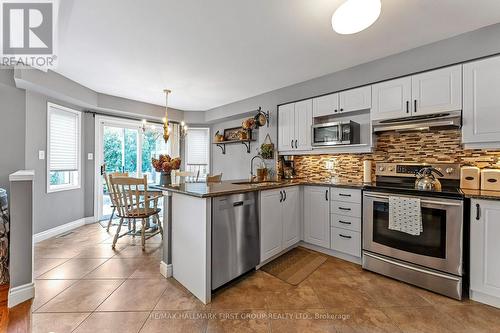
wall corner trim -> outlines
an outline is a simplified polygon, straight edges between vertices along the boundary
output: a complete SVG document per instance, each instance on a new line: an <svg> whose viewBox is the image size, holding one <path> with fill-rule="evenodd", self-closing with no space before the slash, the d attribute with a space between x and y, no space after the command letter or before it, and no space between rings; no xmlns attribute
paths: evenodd
<svg viewBox="0 0 500 333"><path fill-rule="evenodd" d="M95 218L83 218L75 221L70 222L38 233L33 236L33 243L37 243L42 241L69 231L89 223L87 219L92 219L93 222Z"/></svg>
<svg viewBox="0 0 500 333"><path fill-rule="evenodd" d="M160 274L164 276L165 278L169 278L173 276L173 268L172 264L167 264L163 261L161 261L160 264Z"/></svg>
<svg viewBox="0 0 500 333"><path fill-rule="evenodd" d="M16 172L9 175L9 180L10 182L19 181L32 181L34 180L35 172L34 170L20 170Z"/></svg>
<svg viewBox="0 0 500 333"><path fill-rule="evenodd" d="M8 307L11 308L19 304L35 297L35 287L33 282L31 283L25 284L20 286L14 287L10 289L8 299Z"/></svg>

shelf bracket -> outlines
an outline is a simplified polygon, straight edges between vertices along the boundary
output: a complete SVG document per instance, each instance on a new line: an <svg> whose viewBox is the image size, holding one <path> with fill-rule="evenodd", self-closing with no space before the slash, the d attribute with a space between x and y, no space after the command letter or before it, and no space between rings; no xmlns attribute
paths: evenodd
<svg viewBox="0 0 500 333"><path fill-rule="evenodd" d="M250 141L246 142L247 141L242 141L242 144L246 146L247 150L247 153L250 154L251 141L250 143Z"/></svg>
<svg viewBox="0 0 500 333"><path fill-rule="evenodd" d="M224 144L217 144L218 147L221 148L223 156L224 155L226 154L226 145Z"/></svg>

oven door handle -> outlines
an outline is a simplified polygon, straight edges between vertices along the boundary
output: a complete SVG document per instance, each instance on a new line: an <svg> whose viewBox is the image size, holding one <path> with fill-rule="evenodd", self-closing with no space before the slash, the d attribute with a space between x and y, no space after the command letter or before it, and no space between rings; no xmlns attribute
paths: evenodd
<svg viewBox="0 0 500 333"><path fill-rule="evenodd" d="M462 206L462 202L455 203L453 202L446 202L430 200L421 200L421 203L427 204L431 204L449 206ZM384 199L389 199L389 196L380 195L366 194L365 192L364 196L366 197Z"/></svg>
<svg viewBox="0 0 500 333"><path fill-rule="evenodd" d="M371 257L378 260L410 270L416 271L430 275L455 281L460 281L460 279L455 277L450 276L427 270L420 269L416 267L411 266L398 262L381 257L370 253L364 252L363 255L366 256Z"/></svg>

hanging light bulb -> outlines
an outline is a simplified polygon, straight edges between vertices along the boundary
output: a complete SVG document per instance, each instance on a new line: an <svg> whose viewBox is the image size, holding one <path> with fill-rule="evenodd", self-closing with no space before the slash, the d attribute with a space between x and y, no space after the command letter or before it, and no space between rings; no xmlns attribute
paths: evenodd
<svg viewBox="0 0 500 333"><path fill-rule="evenodd" d="M166 95L166 100L165 113L163 129L163 136L165 143L167 143L169 139L170 133L169 123L168 116L168 96L171 91L167 89L164 90L164 91Z"/></svg>

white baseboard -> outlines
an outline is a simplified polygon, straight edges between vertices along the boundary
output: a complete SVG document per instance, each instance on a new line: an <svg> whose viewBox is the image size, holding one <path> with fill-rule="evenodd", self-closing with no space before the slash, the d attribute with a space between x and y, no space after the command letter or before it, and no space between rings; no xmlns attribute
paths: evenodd
<svg viewBox="0 0 500 333"><path fill-rule="evenodd" d="M92 222L88 221L94 221L93 217L89 218L84 218L71 222L62 225L54 228L49 229L45 231L38 233L33 236L33 243L37 243L42 241L59 235L79 227Z"/></svg>
<svg viewBox="0 0 500 333"><path fill-rule="evenodd" d="M85 224L92 224L98 222L97 217L93 216L92 217L88 217L84 218L85 222Z"/></svg>
<svg viewBox="0 0 500 333"><path fill-rule="evenodd" d="M35 294L35 290L34 283L31 283L27 284L16 287L11 288L9 292L8 301L8 307L11 308L17 305L30 299L34 298Z"/></svg>
<svg viewBox="0 0 500 333"><path fill-rule="evenodd" d="M485 304L498 308L500 308L500 298L495 296L490 295L480 292L472 290L470 290L470 299Z"/></svg>
<svg viewBox="0 0 500 333"><path fill-rule="evenodd" d="M172 264L167 264L163 261L161 261L160 264L160 272L164 277L169 278L173 276L173 268Z"/></svg>

